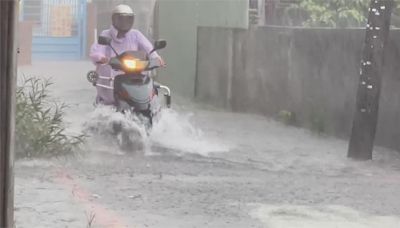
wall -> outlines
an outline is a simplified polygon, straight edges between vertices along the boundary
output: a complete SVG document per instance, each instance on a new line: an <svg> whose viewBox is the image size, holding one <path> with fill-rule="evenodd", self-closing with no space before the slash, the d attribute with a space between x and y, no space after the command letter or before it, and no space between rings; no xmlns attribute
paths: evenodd
<svg viewBox="0 0 400 228"><path fill-rule="evenodd" d="M92 3L88 3L87 6L87 32L86 30L87 35L86 40L87 38L86 49L86 57L88 57L90 53L90 49L92 44L96 41L97 41L97 16L97 9L96 5Z"/></svg>
<svg viewBox="0 0 400 228"><path fill-rule="evenodd" d="M361 30L301 29L295 29L272 27L264 27L252 30L200 27L198 33L198 47L196 97L202 101L241 112L259 113L274 117L282 110L290 111L295 113L299 126L311 128L316 124L320 125L326 133L345 138L349 136L355 105L356 90L359 77L360 59L365 32ZM393 30L390 37L389 50L386 57L386 67L383 82L377 138L377 144L400 149L400 129L395 126L400 126L400 64L400 30Z"/></svg>
<svg viewBox="0 0 400 228"><path fill-rule="evenodd" d="M174 92L190 98L194 97L195 92L197 44L197 26L215 26L235 28L247 28L248 24L248 0L220 0L216 1L204 0L159 0L156 8L157 28L157 36L167 40L168 44L166 49L160 52L166 60L168 67L160 71L160 80L170 86Z"/></svg>
<svg viewBox="0 0 400 228"><path fill-rule="evenodd" d="M19 49L18 58L18 65L30 65L32 61L32 32L33 24L32 22L22 21L24 22L19 22L18 27L18 45Z"/></svg>

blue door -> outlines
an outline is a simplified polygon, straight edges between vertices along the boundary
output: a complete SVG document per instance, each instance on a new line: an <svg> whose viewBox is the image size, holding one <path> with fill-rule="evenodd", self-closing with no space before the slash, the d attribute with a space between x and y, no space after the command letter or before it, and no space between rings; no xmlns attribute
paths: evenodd
<svg viewBox="0 0 400 228"><path fill-rule="evenodd" d="M77 60L84 57L86 48L86 0L23 0L22 5L22 20L34 22L33 32L32 49L32 56L33 60Z"/></svg>

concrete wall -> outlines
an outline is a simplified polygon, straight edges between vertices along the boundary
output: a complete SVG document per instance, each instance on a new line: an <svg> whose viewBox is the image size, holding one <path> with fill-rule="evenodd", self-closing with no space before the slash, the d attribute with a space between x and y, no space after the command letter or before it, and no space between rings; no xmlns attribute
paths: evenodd
<svg viewBox="0 0 400 228"><path fill-rule="evenodd" d="M317 124L322 126L327 133L345 138L349 136L355 105L356 92L359 75L361 53L365 32L361 30L299 29L264 27L252 30L200 27L198 33L198 44L196 98L202 101L223 107L229 108L234 111L259 113L274 117L282 110L295 112L299 126L311 128ZM400 149L400 89L400 30L391 31L389 52L386 57L386 69L383 82L377 140L378 144Z"/></svg>
<svg viewBox="0 0 400 228"><path fill-rule="evenodd" d="M198 36L197 55L197 70L195 92L195 97L198 99L214 105L220 107L230 108L231 100L231 87L233 72L233 46L234 30L227 28L220 28L212 29L212 33L207 33L205 28L199 28Z"/></svg>
<svg viewBox="0 0 400 228"><path fill-rule="evenodd" d="M247 28L248 24L248 0L220 0L216 1L204 0L158 0L156 14L158 31L156 36L168 40L168 45L166 49L160 52L164 57L167 63L168 67L160 71L160 80L170 86L174 92L179 93L190 98L194 98L195 88L197 37L197 26L215 26L235 28Z"/></svg>
<svg viewBox="0 0 400 228"><path fill-rule="evenodd" d="M96 41L97 41L97 16L97 8L95 4L93 3L88 3L87 6L87 32L86 30L87 34L86 39L87 39L86 48L86 57L89 57L90 53L91 45Z"/></svg>
<svg viewBox="0 0 400 228"><path fill-rule="evenodd" d="M30 65L32 61L32 38L33 22L23 21L18 23L18 45L19 49L18 58L18 65Z"/></svg>

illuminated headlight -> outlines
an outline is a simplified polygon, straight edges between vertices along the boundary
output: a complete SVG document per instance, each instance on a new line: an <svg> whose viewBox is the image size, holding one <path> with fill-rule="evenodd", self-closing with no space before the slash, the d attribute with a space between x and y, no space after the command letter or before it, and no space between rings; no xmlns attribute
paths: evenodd
<svg viewBox="0 0 400 228"><path fill-rule="evenodd" d="M124 66L129 69L134 70L137 68L137 61L133 59L124 59L123 62Z"/></svg>

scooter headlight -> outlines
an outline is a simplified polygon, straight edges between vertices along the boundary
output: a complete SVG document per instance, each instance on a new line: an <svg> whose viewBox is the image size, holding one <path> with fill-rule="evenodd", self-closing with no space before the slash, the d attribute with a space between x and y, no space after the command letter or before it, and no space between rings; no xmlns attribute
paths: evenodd
<svg viewBox="0 0 400 228"><path fill-rule="evenodd" d="M127 69L132 70L136 70L137 66L138 66L137 61L138 60L132 59L124 59L123 62L123 64Z"/></svg>
<svg viewBox="0 0 400 228"><path fill-rule="evenodd" d="M144 71L147 65L147 61L142 61L138 59L126 58L127 59L123 59L122 62L125 69L131 72L140 72Z"/></svg>

